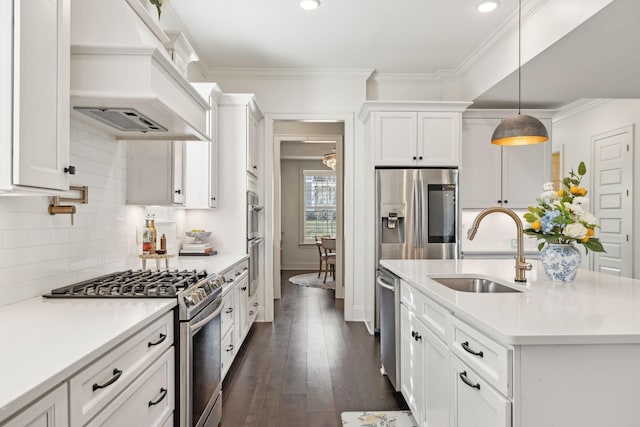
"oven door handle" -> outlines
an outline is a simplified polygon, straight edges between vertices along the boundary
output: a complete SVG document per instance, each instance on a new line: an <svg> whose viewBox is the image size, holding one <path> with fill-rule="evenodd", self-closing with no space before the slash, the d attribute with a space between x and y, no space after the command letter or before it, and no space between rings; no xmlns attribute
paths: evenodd
<svg viewBox="0 0 640 427"><path fill-rule="evenodd" d="M220 315L223 310L225 306L224 302L223 302L218 309L217 309L205 318L202 320L189 326L190 332L194 333L198 330L216 317Z"/></svg>

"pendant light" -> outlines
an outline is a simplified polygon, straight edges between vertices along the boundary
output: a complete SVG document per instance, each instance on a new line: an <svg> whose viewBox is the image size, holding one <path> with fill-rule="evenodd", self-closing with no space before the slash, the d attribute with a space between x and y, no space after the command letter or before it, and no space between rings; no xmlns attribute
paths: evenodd
<svg viewBox="0 0 640 427"><path fill-rule="evenodd" d="M518 37L518 114L510 117L502 121L496 128L493 133L491 142L492 144L509 146L528 145L544 142L549 139L547 130L543 124L537 119L531 116L521 114L521 28L522 0L519 0Z"/></svg>

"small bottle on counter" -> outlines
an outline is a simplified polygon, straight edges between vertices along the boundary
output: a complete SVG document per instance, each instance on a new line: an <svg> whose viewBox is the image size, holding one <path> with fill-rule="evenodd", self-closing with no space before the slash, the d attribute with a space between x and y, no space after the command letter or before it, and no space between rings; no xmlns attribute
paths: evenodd
<svg viewBox="0 0 640 427"><path fill-rule="evenodd" d="M156 253L157 233L157 231L155 227L155 215L151 215L150 223L151 235L151 253L154 254Z"/></svg>
<svg viewBox="0 0 640 427"><path fill-rule="evenodd" d="M142 254L151 254L152 246L151 247L152 237L152 231L150 225L150 218L147 216L145 219L145 225L143 229L142 236Z"/></svg>
<svg viewBox="0 0 640 427"><path fill-rule="evenodd" d="M164 251L166 251L166 239L165 234L162 234L160 241L160 249Z"/></svg>

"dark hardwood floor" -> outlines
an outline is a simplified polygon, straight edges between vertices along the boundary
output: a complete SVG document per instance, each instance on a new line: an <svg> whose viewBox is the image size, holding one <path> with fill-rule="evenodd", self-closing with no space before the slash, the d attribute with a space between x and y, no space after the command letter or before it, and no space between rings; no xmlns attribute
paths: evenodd
<svg viewBox="0 0 640 427"><path fill-rule="evenodd" d="M342 300L335 300L333 291L299 286L288 283L288 277L301 272L283 272L282 299L276 302L274 323L254 323L223 384L223 413L221 427L258 426L281 427L336 427L341 425L340 413L344 411L377 410L402 410L408 408L400 393L394 392L387 378L380 374L379 338L369 335L362 322L344 322Z"/></svg>

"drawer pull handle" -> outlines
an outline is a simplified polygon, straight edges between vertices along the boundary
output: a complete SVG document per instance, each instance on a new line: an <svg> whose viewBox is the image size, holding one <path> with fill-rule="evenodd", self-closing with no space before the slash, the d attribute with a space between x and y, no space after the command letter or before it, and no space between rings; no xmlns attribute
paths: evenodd
<svg viewBox="0 0 640 427"><path fill-rule="evenodd" d="M224 312L228 314L233 312L233 308L231 307L230 307Z"/></svg>
<svg viewBox="0 0 640 427"><path fill-rule="evenodd" d="M252 311L249 311L249 314L250 316L254 314L254 311L250 310Z"/></svg>
<svg viewBox="0 0 640 427"><path fill-rule="evenodd" d="M158 345L162 343L167 337L167 335L165 334L160 333L158 341L154 342L148 342L148 347L150 347Z"/></svg>
<svg viewBox="0 0 640 427"><path fill-rule="evenodd" d="M255 307L256 307L260 304L258 302L254 302L253 305Z"/></svg>
<svg viewBox="0 0 640 427"><path fill-rule="evenodd" d="M476 388L476 389L480 390L480 385L479 383L473 384L467 377L467 373L468 372L464 371L460 373L459 372L459 376L462 381L467 385L472 388Z"/></svg>
<svg viewBox="0 0 640 427"><path fill-rule="evenodd" d="M153 401L153 400L148 402L148 406L150 407L158 404L166 397L167 393L167 389L163 388L161 388L160 391L161 395L157 400Z"/></svg>
<svg viewBox="0 0 640 427"><path fill-rule="evenodd" d="M229 345L226 349L227 352L229 352L233 351L234 347L233 345Z"/></svg>
<svg viewBox="0 0 640 427"><path fill-rule="evenodd" d="M241 288L242 291L246 291L247 290L247 286L245 286Z"/></svg>
<svg viewBox="0 0 640 427"><path fill-rule="evenodd" d="M480 351L477 352L472 349L471 348L468 341L464 341L466 342L461 343L462 348L469 353L475 356L481 357L482 359L483 355L483 353L484 352Z"/></svg>
<svg viewBox="0 0 640 427"><path fill-rule="evenodd" d="M116 368L113 371L113 376L105 383L101 385L97 383L93 383L92 389L95 393L96 390L105 388L111 385L117 381L120 377L122 375L123 371Z"/></svg>

